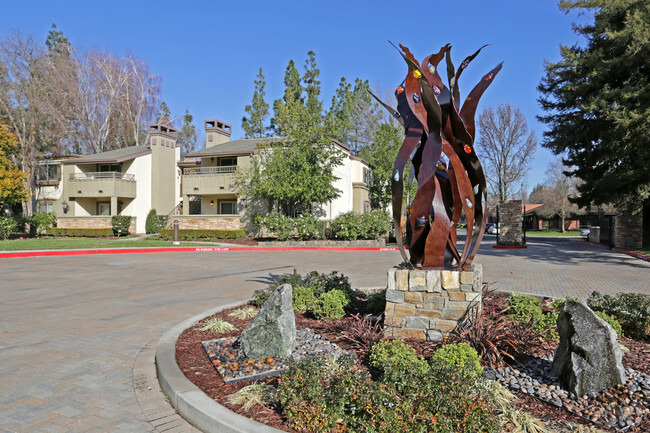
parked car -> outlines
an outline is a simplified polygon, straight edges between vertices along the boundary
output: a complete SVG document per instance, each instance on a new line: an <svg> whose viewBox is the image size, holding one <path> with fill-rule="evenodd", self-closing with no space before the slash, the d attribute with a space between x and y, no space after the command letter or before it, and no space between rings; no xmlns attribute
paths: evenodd
<svg viewBox="0 0 650 433"><path fill-rule="evenodd" d="M580 235L586 238L588 238L590 233L590 228L584 228L580 230Z"/></svg>
<svg viewBox="0 0 650 433"><path fill-rule="evenodd" d="M495 236L498 232L498 229L496 224L492 223L487 223L485 229L485 233L490 234L495 234Z"/></svg>

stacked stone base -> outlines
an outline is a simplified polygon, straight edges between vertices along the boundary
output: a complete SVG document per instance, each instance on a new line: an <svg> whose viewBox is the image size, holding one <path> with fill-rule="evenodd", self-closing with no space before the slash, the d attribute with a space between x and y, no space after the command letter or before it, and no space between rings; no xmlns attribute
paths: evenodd
<svg viewBox="0 0 650 433"><path fill-rule="evenodd" d="M389 270L387 280L385 323L385 334L390 337L436 341L450 335L458 325L472 319L480 310L482 297L482 265L473 265L471 271L425 270Z"/></svg>

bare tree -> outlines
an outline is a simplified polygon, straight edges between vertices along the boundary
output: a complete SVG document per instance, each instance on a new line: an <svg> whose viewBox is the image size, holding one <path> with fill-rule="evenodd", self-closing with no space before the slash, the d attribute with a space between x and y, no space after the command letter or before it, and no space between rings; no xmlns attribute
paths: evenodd
<svg viewBox="0 0 650 433"><path fill-rule="evenodd" d="M117 57L109 52L91 49L83 57L77 60L79 87L79 101L76 119L77 128L75 140L78 148L87 153L94 153L134 145L142 145L146 140L146 129L148 124L155 120L155 114L158 109L161 81L159 76L151 73L146 62L129 54L126 58Z"/></svg>
<svg viewBox="0 0 650 433"><path fill-rule="evenodd" d="M513 108L508 104L499 104L495 110L491 107L486 108L479 116L480 139L477 144L477 150L486 170L486 176L492 193L500 200L508 200L519 192L513 188L521 185L536 150L537 142L534 131L528 131L527 123L519 108Z"/></svg>
<svg viewBox="0 0 650 433"><path fill-rule="evenodd" d="M24 214L31 215L37 197L34 195L35 185L35 176L39 154L58 150L66 131L67 119L65 113L69 112L69 103L74 97L74 86L70 86L70 69L64 54L48 52L43 45L33 40L32 36L25 36L15 30L0 41L0 116L17 138L19 143L19 151L14 160L15 165L26 173L25 187L31 192L31 199L24 203Z"/></svg>
<svg viewBox="0 0 650 433"><path fill-rule="evenodd" d="M557 215L560 219L560 231L565 232L565 220L570 213L575 214L579 211L577 205L571 202L570 198L577 196L577 190L580 180L574 177L567 176L566 172L570 171L570 167L564 166L560 159L550 164L546 172L547 178L546 184L541 193L541 198L545 212L551 216Z"/></svg>

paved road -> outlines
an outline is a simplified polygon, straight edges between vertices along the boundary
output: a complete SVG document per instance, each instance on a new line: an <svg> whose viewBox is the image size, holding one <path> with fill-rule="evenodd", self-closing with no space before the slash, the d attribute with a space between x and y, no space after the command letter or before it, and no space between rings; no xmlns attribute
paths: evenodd
<svg viewBox="0 0 650 433"><path fill-rule="evenodd" d="M248 299L255 289L264 287L273 277L297 268L299 272L338 270L349 276L355 287L377 287L385 284L385 270L401 261L397 252L261 251L251 252L224 251L220 252L137 254L0 259L0 432L185 432L196 431L175 415L159 392L153 373L153 351L156 341L167 329L190 316L218 305ZM490 248L494 238L486 240L477 261L484 264L485 279L499 289L556 296L587 296L594 287L603 292L632 291L650 293L650 263L570 240L542 239L530 241L530 248L523 250L498 250Z"/></svg>

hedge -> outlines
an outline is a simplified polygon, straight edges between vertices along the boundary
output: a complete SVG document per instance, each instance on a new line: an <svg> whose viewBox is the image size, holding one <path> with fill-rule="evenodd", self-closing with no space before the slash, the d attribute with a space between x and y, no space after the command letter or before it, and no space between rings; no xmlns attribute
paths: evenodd
<svg viewBox="0 0 650 433"><path fill-rule="evenodd" d="M75 237L113 237L113 228L59 228L51 227L47 229L47 235L66 237L64 236Z"/></svg>
<svg viewBox="0 0 650 433"><path fill-rule="evenodd" d="M183 240L192 240L200 238L230 239L237 239L246 237L249 234L244 230L225 230L203 229L179 229L179 238ZM173 238L173 229L161 229L160 233L162 239L169 240Z"/></svg>

